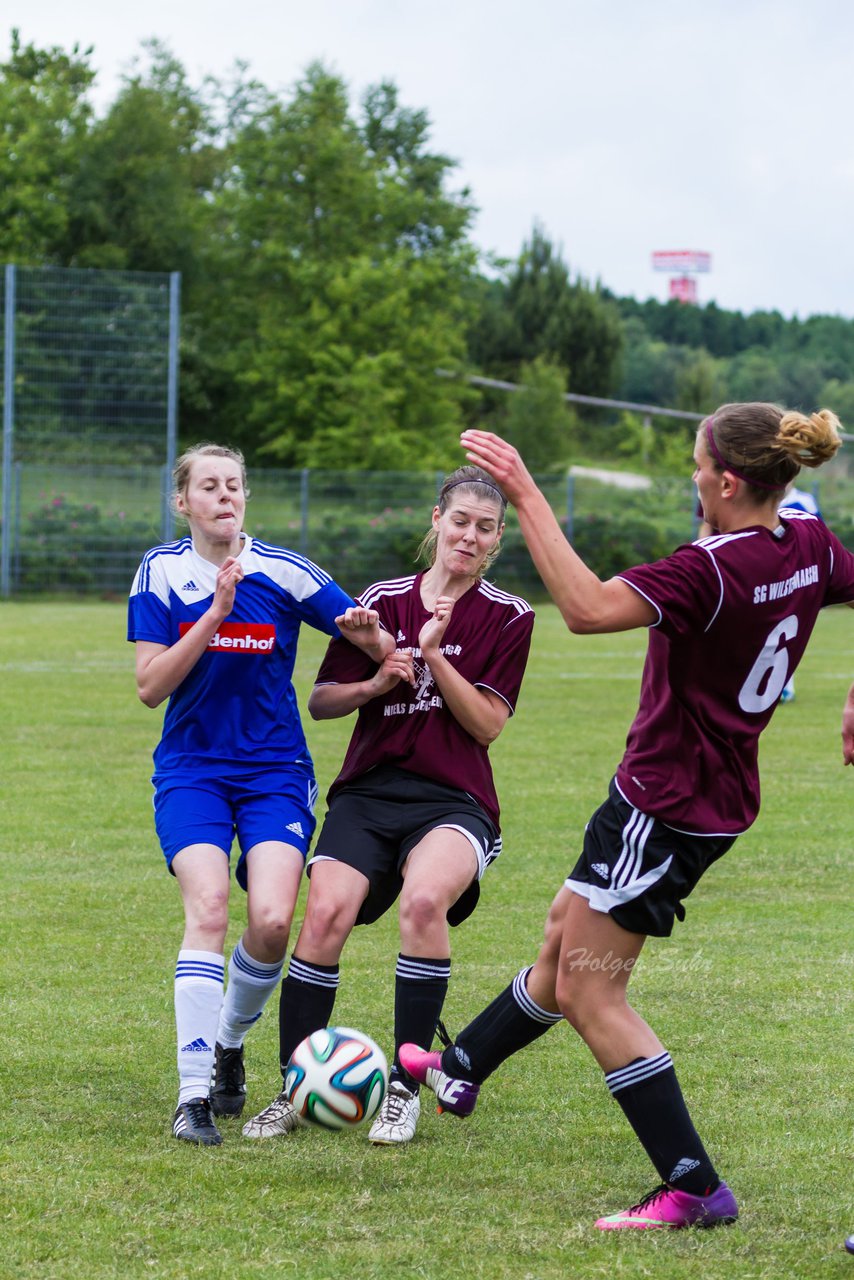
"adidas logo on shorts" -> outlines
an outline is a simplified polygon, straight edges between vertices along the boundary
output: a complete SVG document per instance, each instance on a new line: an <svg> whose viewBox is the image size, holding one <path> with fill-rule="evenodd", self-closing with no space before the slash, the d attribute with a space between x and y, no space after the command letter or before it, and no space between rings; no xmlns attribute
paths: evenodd
<svg viewBox="0 0 854 1280"><path fill-rule="evenodd" d="M304 838L305 833L299 821L287 824L286 829Z"/></svg>
<svg viewBox="0 0 854 1280"><path fill-rule="evenodd" d="M590 865L592 870L601 877L606 880L610 880L610 869L606 863L595 863Z"/></svg>

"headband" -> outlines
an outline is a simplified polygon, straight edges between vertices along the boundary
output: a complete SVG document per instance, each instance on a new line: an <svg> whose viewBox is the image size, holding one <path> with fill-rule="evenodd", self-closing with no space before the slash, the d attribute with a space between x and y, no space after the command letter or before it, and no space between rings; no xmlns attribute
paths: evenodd
<svg viewBox="0 0 854 1280"><path fill-rule="evenodd" d="M714 416L706 419L705 426L705 432L712 454L722 469L729 471L738 478L751 485L770 492L785 490L787 484L769 484L745 475L724 459L715 441L713 432Z"/></svg>
<svg viewBox="0 0 854 1280"><path fill-rule="evenodd" d="M493 490L498 496L503 506L507 506L507 499L500 489L491 480L474 477L467 477L456 481L444 488L443 496L446 496L452 489L461 485L480 485Z"/></svg>

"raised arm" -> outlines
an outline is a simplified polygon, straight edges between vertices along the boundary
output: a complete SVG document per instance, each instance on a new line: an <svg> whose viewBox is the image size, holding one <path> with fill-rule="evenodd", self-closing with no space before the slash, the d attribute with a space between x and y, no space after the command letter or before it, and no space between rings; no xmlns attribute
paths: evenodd
<svg viewBox="0 0 854 1280"><path fill-rule="evenodd" d="M487 746L498 737L510 714L510 707L498 694L471 684L447 659L441 652L441 644L453 610L454 602L450 597L439 597L435 604L433 616L423 627L419 636L419 647L447 707L462 727L482 746Z"/></svg>
<svg viewBox="0 0 854 1280"><path fill-rule="evenodd" d="M360 649L375 662L381 664L384 658L395 652L395 642L391 635L380 627L378 611L356 605L347 609L343 615L336 617L335 621L343 637Z"/></svg>
<svg viewBox="0 0 854 1280"><path fill-rule="evenodd" d="M653 606L618 577L602 582L584 563L565 538L547 500L534 482L516 449L492 433L472 429L461 434L461 442L468 458L494 476L516 509L521 529L533 561L545 585L571 631L578 633L612 632L651 625L658 617Z"/></svg>
<svg viewBox="0 0 854 1280"><path fill-rule="evenodd" d="M155 708L172 694L197 663L221 624L232 611L237 584L243 577L243 569L236 557L230 557L224 561L217 574L215 593L209 609L175 644L169 646L147 641L137 641L135 670L138 696L147 707Z"/></svg>
<svg viewBox="0 0 854 1280"><path fill-rule="evenodd" d="M348 683L315 684L308 701L308 710L313 719L320 720L343 717L358 709L374 698L383 695L402 681L412 685L414 678L413 658L409 650L396 650L386 655L376 673L367 680Z"/></svg>

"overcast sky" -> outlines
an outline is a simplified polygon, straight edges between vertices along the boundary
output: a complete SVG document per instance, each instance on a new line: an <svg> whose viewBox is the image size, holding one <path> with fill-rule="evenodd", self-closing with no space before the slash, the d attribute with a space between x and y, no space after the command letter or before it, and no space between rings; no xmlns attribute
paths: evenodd
<svg viewBox="0 0 854 1280"><path fill-rule="evenodd" d="M396 82L404 105L426 110L433 126L430 145L458 161L457 185L469 186L479 210L472 234L484 250L515 258L537 219L559 246L572 271L627 296L665 298L668 278L651 271L652 250L699 249L712 254L712 273L698 277L699 299L742 310L779 309L785 314L854 313L854 5L848 0L502 0L432 0L431 4L370 0L150 0L136 7L105 0L13 0L2 39L5 57L12 25L38 46L94 45L98 108L108 105L144 39L156 35L181 60L196 85L207 74L223 75L240 58L268 87L287 92L311 60L320 59L347 81L355 101L367 86L386 78Z"/></svg>

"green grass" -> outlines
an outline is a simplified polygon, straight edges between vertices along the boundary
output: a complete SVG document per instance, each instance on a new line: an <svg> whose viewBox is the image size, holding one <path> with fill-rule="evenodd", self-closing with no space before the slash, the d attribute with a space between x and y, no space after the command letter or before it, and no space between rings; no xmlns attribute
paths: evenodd
<svg viewBox="0 0 854 1280"><path fill-rule="evenodd" d="M176 1086L171 980L181 931L180 895L164 870L154 836L148 777L161 717L137 703L121 604L13 603L0 606L0 705L3 727L3 801L0 810L4 959L2 969L1 1276L69 1279L290 1277L311 1280L472 1277L490 1280L694 1275L719 1280L852 1275L841 1241L854 1227L851 874L852 771L842 769L838 729L843 696L851 677L850 613L825 613L798 676L797 700L779 711L763 742L764 808L759 823L700 884L673 939L650 944L633 980L634 1001L671 1049L700 1132L743 1207L736 1226L711 1232L599 1234L593 1217L625 1205L656 1180L585 1047L562 1025L498 1072L469 1122L438 1116L426 1105L416 1142L402 1150L370 1148L362 1131L336 1135L304 1130L282 1141L253 1145L228 1121L222 1149L187 1150L168 1135ZM644 636L571 637L551 607L541 607L520 711L492 750L504 811L505 853L486 879L480 910L455 935L446 1022L458 1029L535 954L547 905L576 856L584 822L603 796L636 702ZM394 914L353 935L344 956L336 1018L390 1043L397 922ZM252 1034L248 1052L250 1107L264 1106L277 1090L275 1005ZM308 727L322 789L339 765L349 725L330 721ZM303 704L324 642L306 631L297 666ZM235 889L230 942L240 935L244 905Z"/></svg>

